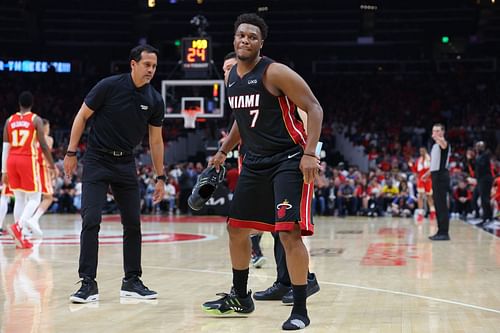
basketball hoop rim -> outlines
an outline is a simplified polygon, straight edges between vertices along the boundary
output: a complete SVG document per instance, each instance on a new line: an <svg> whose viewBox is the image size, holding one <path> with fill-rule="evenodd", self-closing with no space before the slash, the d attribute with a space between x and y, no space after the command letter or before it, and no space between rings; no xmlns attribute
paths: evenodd
<svg viewBox="0 0 500 333"><path fill-rule="evenodd" d="M196 126L195 124L199 114L204 114L203 110L199 109L200 110L193 110L183 109L182 111L181 109L181 114L184 120L184 127L187 128L195 128Z"/></svg>

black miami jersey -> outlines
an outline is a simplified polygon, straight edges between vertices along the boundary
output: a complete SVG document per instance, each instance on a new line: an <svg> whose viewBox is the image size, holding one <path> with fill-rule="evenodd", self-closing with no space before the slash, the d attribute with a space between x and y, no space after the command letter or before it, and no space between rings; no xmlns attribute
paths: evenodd
<svg viewBox="0 0 500 333"><path fill-rule="evenodd" d="M304 147L307 139L303 124L298 115L297 108L287 96L274 96L266 89L263 83L263 77L269 65L275 61L263 56L256 66L249 72L240 78L237 73L237 65L231 69L227 83L228 101L237 122L242 141L248 150L257 155L267 156L288 150L299 145Z"/></svg>

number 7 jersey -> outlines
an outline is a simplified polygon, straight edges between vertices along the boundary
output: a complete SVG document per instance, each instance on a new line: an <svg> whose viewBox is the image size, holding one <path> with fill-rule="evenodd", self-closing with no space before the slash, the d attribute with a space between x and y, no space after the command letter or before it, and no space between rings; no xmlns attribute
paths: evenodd
<svg viewBox="0 0 500 333"><path fill-rule="evenodd" d="M296 107L287 96L273 96L266 88L263 83L263 77L268 67L274 61L263 56L253 69L241 78L237 75L237 65L233 66L228 77L227 86L228 101L237 122L242 142L248 150L257 155L267 156L288 150L298 145L304 147L307 139L303 124L298 115Z"/></svg>
<svg viewBox="0 0 500 333"><path fill-rule="evenodd" d="M9 152L10 155L30 155L36 157L38 155L36 146L37 138L37 131L35 127L34 120L37 115L31 112L29 112L22 114L18 112L9 117L7 121L7 129L8 139L11 146Z"/></svg>

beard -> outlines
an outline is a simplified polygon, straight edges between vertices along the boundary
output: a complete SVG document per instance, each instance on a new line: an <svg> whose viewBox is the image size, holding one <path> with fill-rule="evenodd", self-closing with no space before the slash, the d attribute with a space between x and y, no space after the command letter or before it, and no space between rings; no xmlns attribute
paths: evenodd
<svg viewBox="0 0 500 333"><path fill-rule="evenodd" d="M256 54L252 53L244 52L246 53L242 55L237 52L236 51L236 56L238 60L245 62L246 61L250 61L255 59L260 55L260 51L259 50Z"/></svg>
<svg viewBox="0 0 500 333"><path fill-rule="evenodd" d="M246 61L252 58L249 56L245 56L237 55L238 60L245 61Z"/></svg>

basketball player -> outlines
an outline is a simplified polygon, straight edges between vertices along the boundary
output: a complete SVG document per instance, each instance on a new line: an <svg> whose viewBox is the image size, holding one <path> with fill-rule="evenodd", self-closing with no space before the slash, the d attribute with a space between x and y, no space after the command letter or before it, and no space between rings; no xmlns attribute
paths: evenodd
<svg viewBox="0 0 500 333"><path fill-rule="evenodd" d="M436 217L434 202L432 198L432 182L431 178L427 175L424 180L424 176L428 173L430 169L430 161L431 159L425 147L420 147L419 151L420 155L416 162L415 166L410 162L410 167L413 167L416 174L417 182L418 204L418 208L416 211L416 218L417 222L422 222L424 218L424 196L427 200L427 204L429 208L429 219L433 221Z"/></svg>
<svg viewBox="0 0 500 333"><path fill-rule="evenodd" d="M432 148L431 153L430 174L432 178L432 186L433 198L436 206L436 210L438 230L436 234L428 238L435 241L443 241L450 240L449 233L449 213L447 196L449 191L450 183L449 171L448 170L451 148L450 146L444 137L445 132L444 125L437 123L432 127L432 138L435 142ZM424 178L428 177L428 172Z"/></svg>
<svg viewBox="0 0 500 333"><path fill-rule="evenodd" d="M252 251L251 254L251 262L254 268L262 268L265 264L267 262L267 258L263 254L262 250L260 246L260 241L262 237L263 233L262 231L255 231L250 234ZM226 81L228 76L231 69L237 62L236 52L232 51L225 56L223 66L224 77ZM238 174L241 173L244 150L241 141L238 147L238 157L237 166Z"/></svg>
<svg viewBox="0 0 500 333"><path fill-rule="evenodd" d="M156 71L159 50L146 44L134 47L130 53L129 60L131 72L107 77L98 82L87 95L73 122L70 139L64 162L64 170L67 178L72 175L77 166L76 148L88 122L92 118L92 126L89 133L88 146L83 163L82 192L82 229L80 239L80 254L78 274L81 279L81 287L70 296L70 301L76 303L87 303L99 300L98 286L96 281L98 261L98 236L100 229L102 211L105 204L108 190L110 187L120 212L123 229L123 255L124 275L120 292L121 297L144 299L156 299L158 294L145 286L140 278L142 274L141 255L142 240L140 214L140 192L133 149L140 144L147 131L149 135L149 146L153 165L157 175L153 198L153 204L160 203L164 196L166 178L163 165L164 149L162 130L165 106L161 96L150 83Z"/></svg>
<svg viewBox="0 0 500 333"><path fill-rule="evenodd" d="M41 237L43 233L39 225L39 218L43 215L53 202L53 179L50 174L48 167L48 163L41 153L41 148L42 147L38 146L39 154L39 168L41 183L42 200L40 204L32 217L27 221L28 227L33 232L33 236L37 237ZM43 119L43 123L44 135L48 146L50 150L52 150L54 141L52 137L49 135L50 131L50 124L47 119Z"/></svg>
<svg viewBox="0 0 500 333"><path fill-rule="evenodd" d="M234 48L237 55L237 65L232 68L227 79L228 99L236 120L228 136L210 162L218 169L224 162L228 152L242 140L247 148L241 174L231 204L228 219L229 246L233 271L233 286L230 293L217 300L204 303L202 308L210 314L248 314L254 310L251 292L247 290L250 254L250 230L255 229L280 233L280 239L284 247L294 295L294 304L290 316L282 325L283 330L295 330L304 328L310 324L306 306L306 296L308 261L308 253L301 236L311 236L314 232L311 216L311 204L314 177L318 174L320 163L315 151L319 139L323 114L322 108L307 84L296 72L259 54L267 34L267 26L263 19L254 14L241 14L235 22ZM308 114L308 136L297 116L296 105Z"/></svg>
<svg viewBox="0 0 500 333"><path fill-rule="evenodd" d="M14 193L15 199L14 211L15 223L11 225L9 230L16 242L17 248L29 248L33 245L25 236L28 219L33 215L40 202L41 194L41 189L37 150L37 140L52 172L55 172L54 163L44 135L42 118L31 112L33 101L33 96L29 91L20 93L19 100L20 111L9 117L4 127L2 160L3 184L8 184Z"/></svg>
<svg viewBox="0 0 500 333"><path fill-rule="evenodd" d="M279 238L279 233L272 232L274 243L274 253L277 270L277 274L276 279L272 286L263 291L257 291L254 295L254 299L259 300L280 300L286 304L293 303L293 292L291 288L290 276L289 276L284 249ZM260 243L263 233L261 230L251 234L251 262L254 268L261 268L267 262L267 258L263 255ZM319 291L320 288L314 273L308 272L306 295L308 297ZM231 69L237 62L236 52L230 52L225 56L223 68L225 80L227 78ZM307 134L307 115L304 111L297 109ZM238 169L240 173L243 158L239 153L238 165Z"/></svg>

